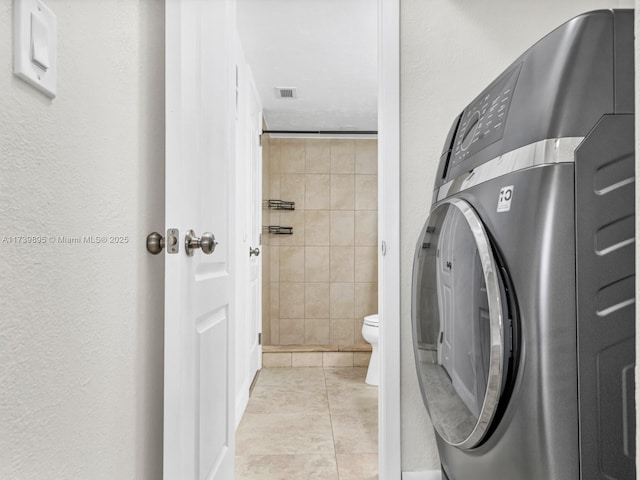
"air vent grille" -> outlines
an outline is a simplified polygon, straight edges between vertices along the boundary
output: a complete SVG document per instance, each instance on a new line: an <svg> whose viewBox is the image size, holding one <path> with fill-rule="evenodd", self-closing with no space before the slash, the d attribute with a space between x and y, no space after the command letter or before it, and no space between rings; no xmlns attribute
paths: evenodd
<svg viewBox="0 0 640 480"><path fill-rule="evenodd" d="M277 98L290 99L296 98L297 97L296 88L292 87L276 87L275 89Z"/></svg>

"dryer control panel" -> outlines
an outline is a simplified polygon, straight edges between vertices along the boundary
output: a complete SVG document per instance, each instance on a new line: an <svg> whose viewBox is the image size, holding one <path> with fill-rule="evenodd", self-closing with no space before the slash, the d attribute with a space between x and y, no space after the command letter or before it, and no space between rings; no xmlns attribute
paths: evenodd
<svg viewBox="0 0 640 480"><path fill-rule="evenodd" d="M479 95L464 111L453 147L451 166L454 167L477 152L502 138L506 122L506 118L522 63L514 68L506 72Z"/></svg>

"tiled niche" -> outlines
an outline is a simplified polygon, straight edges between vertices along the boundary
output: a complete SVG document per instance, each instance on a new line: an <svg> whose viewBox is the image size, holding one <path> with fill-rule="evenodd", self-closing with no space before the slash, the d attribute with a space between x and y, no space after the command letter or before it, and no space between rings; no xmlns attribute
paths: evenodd
<svg viewBox="0 0 640 480"><path fill-rule="evenodd" d="M377 139L300 139L270 138L263 142L264 182L265 199L295 201L295 211L264 210L263 225L293 226L293 235L268 235L264 242L268 252L264 260L263 294L270 297L263 302L263 333L265 345L350 345L366 343L360 334L364 316L377 312Z"/></svg>

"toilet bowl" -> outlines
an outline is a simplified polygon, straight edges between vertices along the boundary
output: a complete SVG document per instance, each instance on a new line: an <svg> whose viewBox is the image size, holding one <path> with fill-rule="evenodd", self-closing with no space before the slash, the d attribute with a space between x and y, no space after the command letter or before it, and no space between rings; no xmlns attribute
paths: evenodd
<svg viewBox="0 0 640 480"><path fill-rule="evenodd" d="M374 314L365 317L362 329L362 336L372 347L372 351L369 364L365 382L370 385L379 385L379 356L378 351L379 329L379 318L378 314Z"/></svg>

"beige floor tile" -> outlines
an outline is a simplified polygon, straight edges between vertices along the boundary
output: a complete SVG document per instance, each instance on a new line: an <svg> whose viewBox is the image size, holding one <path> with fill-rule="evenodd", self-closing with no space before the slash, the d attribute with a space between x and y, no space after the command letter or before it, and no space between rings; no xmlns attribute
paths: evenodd
<svg viewBox="0 0 640 480"><path fill-rule="evenodd" d="M329 415L314 415L292 414L281 415L245 413L237 432L236 441L236 451L242 455L271 455L294 454L335 454L331 421ZM357 431L348 420L341 422L343 435ZM354 453L348 443L343 440L346 449L344 453ZM360 453L356 449L355 453ZM362 453L372 453L366 451Z"/></svg>
<svg viewBox="0 0 640 480"><path fill-rule="evenodd" d="M378 449L378 428L377 415L336 415L332 414L331 417L336 453L377 453Z"/></svg>
<svg viewBox="0 0 640 480"><path fill-rule="evenodd" d="M255 456L236 456L236 480L288 480L297 479L320 480L338 480L336 457L332 455L257 455ZM363 462L359 458L357 462Z"/></svg>
<svg viewBox="0 0 640 480"><path fill-rule="evenodd" d="M378 454L336 454L340 480L378 480Z"/></svg>
<svg viewBox="0 0 640 480"><path fill-rule="evenodd" d="M378 397L378 391L377 387L368 385L338 384L328 384L327 389L330 410L332 414L367 416L377 417Z"/></svg>
<svg viewBox="0 0 640 480"><path fill-rule="evenodd" d="M324 386L325 382L323 368L293 368L289 369L269 368L263 368L260 372L256 386L264 386L268 385L281 386L294 386L299 387L312 386Z"/></svg>
<svg viewBox="0 0 640 480"><path fill-rule="evenodd" d="M325 386L320 384L308 384L303 387L292 385L256 385L251 395L250 401L245 412L256 414L270 414L274 415L281 414L328 414L329 412Z"/></svg>
<svg viewBox="0 0 640 480"><path fill-rule="evenodd" d="M316 480L377 480L377 388L365 385L366 368L342 367L308 368L262 368L236 436L236 479L241 480L286 480L297 478ZM322 352L303 352L322 357Z"/></svg>

